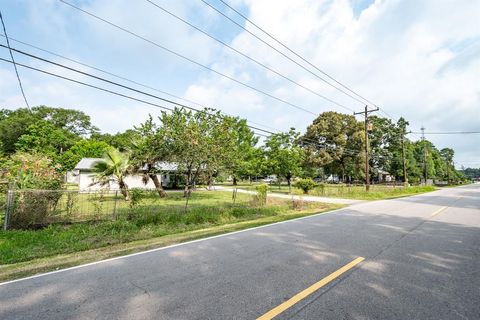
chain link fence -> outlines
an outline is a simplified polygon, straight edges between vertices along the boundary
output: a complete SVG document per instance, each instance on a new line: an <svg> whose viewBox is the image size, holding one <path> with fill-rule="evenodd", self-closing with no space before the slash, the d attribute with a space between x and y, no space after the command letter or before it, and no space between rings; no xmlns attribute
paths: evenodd
<svg viewBox="0 0 480 320"><path fill-rule="evenodd" d="M218 220L218 216L225 210L231 210L237 208L253 208L265 205L256 193L237 192L237 190L216 190L198 189L193 191L187 198L181 190L171 190L166 192L167 197L161 198L156 190L132 189L129 192L130 199L126 202L120 190L101 190L93 192L82 192L78 190L7 190L3 199L4 204L2 212L4 212L3 223L4 229L36 229L45 227L51 224L60 223L66 224L82 222L114 220L123 219L156 223L167 223L183 215L183 220L187 212L192 224L201 220L206 222Z"/></svg>

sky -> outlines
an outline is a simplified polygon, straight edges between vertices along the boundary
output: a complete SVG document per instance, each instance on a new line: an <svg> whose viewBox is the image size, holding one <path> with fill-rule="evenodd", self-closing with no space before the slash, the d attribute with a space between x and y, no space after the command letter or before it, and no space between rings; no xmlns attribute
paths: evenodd
<svg viewBox="0 0 480 320"><path fill-rule="evenodd" d="M152 88L247 119L254 125L273 131L285 131L292 127L303 132L318 114L331 110L347 113L363 110L364 105L332 87L276 52L199 0L151 0L157 4L273 70L266 69L197 31L144 0L65 0L83 9L112 22L151 41L147 42L80 12L57 0L0 0L0 6L12 47L164 97L171 97ZM401 115L410 122L410 130L418 133L423 125L426 132L449 131L480 131L480 28L478 24L480 1L470 0L295 0L224 0L229 4L323 71L380 107L382 112L377 115L392 117L395 122ZM158 115L161 109L19 67L19 73L30 105L44 105L82 110L91 116L93 123L103 131L113 133L127 129L144 121L149 114ZM438 148L451 147L456 151L456 166L480 167L480 135L426 135ZM12 65L0 61L0 108L14 109L25 106ZM167 103L124 90L16 53L17 62L111 89L169 107ZM204 0L272 46L280 47L269 38L217 0ZM92 67L82 66L21 43L16 40L77 60ZM150 87L149 89L101 73L91 67L99 68ZM301 108L293 107L231 80L220 73ZM158 46L177 52L198 65L172 54ZM0 47L0 58L9 59L8 50ZM309 89L303 88L280 76L276 72ZM420 135L410 134L409 139L418 140ZM0 43L5 45L5 38L0 36Z"/></svg>

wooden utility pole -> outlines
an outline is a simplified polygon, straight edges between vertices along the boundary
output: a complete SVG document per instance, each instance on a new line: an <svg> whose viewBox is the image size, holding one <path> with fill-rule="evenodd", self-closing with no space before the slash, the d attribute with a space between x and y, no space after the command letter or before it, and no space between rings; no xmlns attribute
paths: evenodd
<svg viewBox="0 0 480 320"><path fill-rule="evenodd" d="M364 111L360 112L354 112L354 115L360 115L360 114L364 115L365 123L364 122L365 138L365 185L366 191L369 191L370 187L369 168L369 153L368 128L368 114L379 110L378 106L374 109L370 110L368 110L368 105L366 105Z"/></svg>
<svg viewBox="0 0 480 320"><path fill-rule="evenodd" d="M402 151L403 169L403 175L405 188L408 184L408 180L406 166L405 146L405 135L406 133L404 128L402 135Z"/></svg>
<svg viewBox="0 0 480 320"><path fill-rule="evenodd" d="M425 129L422 125L421 129L422 135L421 137L423 146L423 162L424 180L424 184L427 185L427 180L428 176L427 171L427 155L426 146L425 137L424 133Z"/></svg>

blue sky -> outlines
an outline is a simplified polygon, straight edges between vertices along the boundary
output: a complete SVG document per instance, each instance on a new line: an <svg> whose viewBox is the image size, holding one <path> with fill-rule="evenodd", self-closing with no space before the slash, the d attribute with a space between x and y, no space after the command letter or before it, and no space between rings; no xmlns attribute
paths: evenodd
<svg viewBox="0 0 480 320"><path fill-rule="evenodd" d="M480 2L465 0L455 1L417 0L310 0L288 1L229 0L228 2L321 68L377 104L395 118L403 116L410 120L412 131L419 131L422 124L430 131L465 131L480 129L480 89L477 83L480 73L480 32L476 15L480 10ZM164 91L220 109L227 113L242 116L249 120L282 130L295 127L302 132L313 119L313 115L287 106L194 65L83 14L56 0L0 0L0 6L11 37L115 73ZM77 5L214 69L317 113L329 110L348 112L300 88L254 64L171 17L145 1L110 0L67 0ZM79 109L91 115L94 123L103 130L109 132L122 131L144 120L149 113L158 114L157 109L26 70L19 69L31 105L46 105ZM282 57L207 7L199 0L155 0L155 2L272 68L310 88L354 110L362 109L362 105L328 86ZM434 136L428 137L440 147L453 147L457 153L457 161L465 165L480 166L478 136ZM10 64L0 63L0 107L13 109L24 105ZM99 83L18 55L16 59L21 62L97 84ZM12 41L12 46L91 72L95 71L63 60ZM217 1L209 1L244 26L244 21ZM8 59L8 51L0 48L0 57Z"/></svg>

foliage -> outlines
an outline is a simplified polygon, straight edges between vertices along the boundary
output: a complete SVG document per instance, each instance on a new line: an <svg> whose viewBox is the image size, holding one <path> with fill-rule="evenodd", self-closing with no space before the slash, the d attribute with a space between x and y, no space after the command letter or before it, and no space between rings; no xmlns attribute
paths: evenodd
<svg viewBox="0 0 480 320"><path fill-rule="evenodd" d="M255 200L256 204L260 206L264 206L267 202L267 195L269 186L266 184L262 184L257 186L256 187L256 195Z"/></svg>
<svg viewBox="0 0 480 320"><path fill-rule="evenodd" d="M300 189L302 190L304 194L308 194L310 190L315 189L313 188L317 187L317 183L316 183L310 178L304 178L306 179L301 179L295 182L295 187Z"/></svg>
<svg viewBox="0 0 480 320"><path fill-rule="evenodd" d="M9 229L25 229L43 227L48 219L47 218L52 211L51 209L55 207L62 193L44 190L40 191L36 190L37 191L19 191L15 192L13 207L11 209L12 214L10 217L8 225Z"/></svg>
<svg viewBox="0 0 480 320"><path fill-rule="evenodd" d="M245 119L237 120L233 122L236 139L233 150L229 150L231 156L228 163L225 164L227 171L233 175L234 185L236 185L237 179L240 177L249 177L261 175L262 171L262 162L263 158L262 151L258 148L255 147L258 142L258 137L255 137L254 133L247 125L247 123Z"/></svg>
<svg viewBox="0 0 480 320"><path fill-rule="evenodd" d="M225 168L238 156L237 149L239 139L236 124L239 120L233 117L223 116L220 112L207 108L200 112L194 113L177 107L172 113L163 112L160 118L161 126L159 130L159 136L163 138L164 148L169 151L168 159L178 165L179 169L185 172L186 179L185 196L189 194L202 173L206 173L209 180L221 170Z"/></svg>
<svg viewBox="0 0 480 320"><path fill-rule="evenodd" d="M480 178L480 168L462 168L462 170L460 172L465 175L468 179Z"/></svg>
<svg viewBox="0 0 480 320"><path fill-rule="evenodd" d="M50 152L53 150L58 150L63 146L63 150L73 143L68 143L73 137L80 138L99 131L91 124L89 116L80 111L60 108L54 108L43 106L32 107L31 113L27 108L21 108L14 110L0 110L0 146L4 154L12 154L18 150L17 145L22 135L26 134L30 137L26 137L20 142L19 146L28 151L28 145L35 145L37 151L43 151L37 148L45 148ZM47 136L53 136L52 147L48 143ZM35 141L37 131L38 132L40 141ZM48 126L48 127L42 130L42 126Z"/></svg>
<svg viewBox="0 0 480 320"><path fill-rule="evenodd" d="M323 167L327 175L332 174L340 176L344 182L363 178L364 174L363 169L365 161L363 153L364 145L365 141L363 127L362 123L357 121L354 116L333 112L324 112L318 116L308 128L306 133L299 140L303 145L306 153L305 162L306 166Z"/></svg>
<svg viewBox="0 0 480 320"><path fill-rule="evenodd" d="M125 200L129 200L129 195L128 186L125 181L126 176L131 172L132 168L129 156L128 154L122 153L116 149L110 146L106 152L102 160L97 162L93 164L93 169L95 173L95 183L100 183L98 184L104 185L108 184L112 179L118 184L123 196L124 196Z"/></svg>
<svg viewBox="0 0 480 320"><path fill-rule="evenodd" d="M62 171L66 171L71 170L75 167L82 158L98 158L103 156L110 146L106 143L102 141L98 141L90 139L86 139L77 141L69 150L61 154L59 158L59 164L61 165Z"/></svg>
<svg viewBox="0 0 480 320"><path fill-rule="evenodd" d="M8 232L0 232L0 264L9 264L33 259L103 247L109 247L116 244L157 237L165 237L171 241L184 241L184 233L190 231L197 230L195 234L199 237L198 230L208 228L216 234L233 230L224 228L230 228L234 226L239 229L298 217L337 207L333 205L313 204L301 212L292 212L288 201L283 201L261 207L253 207L247 202L238 203L234 206L230 202L230 193L220 193L204 192L205 198L201 203L192 203L191 208L187 213L183 213L183 209L173 210L169 207L155 211L150 210L149 206L143 203L137 207L137 213L131 220L121 219L114 221L102 221L87 223L76 223L69 225L54 224L40 230L12 230ZM184 203L180 195L179 202ZM222 199L227 202L216 202ZM164 199L158 201L173 201Z"/></svg>
<svg viewBox="0 0 480 320"><path fill-rule="evenodd" d="M51 123L44 121L40 121L29 126L24 134L20 136L15 146L16 150L29 152L34 151L47 156L58 164L59 156L63 151L68 149L78 141L79 137L68 131L56 127Z"/></svg>
<svg viewBox="0 0 480 320"><path fill-rule="evenodd" d="M51 160L46 157L46 156L36 153L17 152L6 159L4 159L1 166L3 170L1 173L3 179L6 179L12 183L15 189L59 189L62 184L62 178L52 165Z"/></svg>
<svg viewBox="0 0 480 320"><path fill-rule="evenodd" d="M291 179L295 176L300 175L302 171L301 167L304 155L303 150L297 144L297 140L299 135L293 128L287 133L283 133L273 134L266 139L264 150L266 158L265 161L268 172L276 174L279 177L284 177L287 181L287 182L290 187Z"/></svg>
<svg viewBox="0 0 480 320"><path fill-rule="evenodd" d="M169 159L170 152L167 148L168 144L165 142L165 138L162 133L160 126L153 122L153 119L150 115L146 122L135 128L136 135L135 133L136 140L131 142L132 148L132 162L135 168L144 175L144 183L146 184L151 179L155 186L160 197L165 198L166 194L157 175L161 172L161 168L159 168L158 164Z"/></svg>
<svg viewBox="0 0 480 320"><path fill-rule="evenodd" d="M98 141L104 142L111 146L115 147L117 149L122 152L127 152L131 151L134 143L140 138L137 130L135 128L129 129L123 132L119 132L115 134L102 133L96 132L91 135L91 139Z"/></svg>

